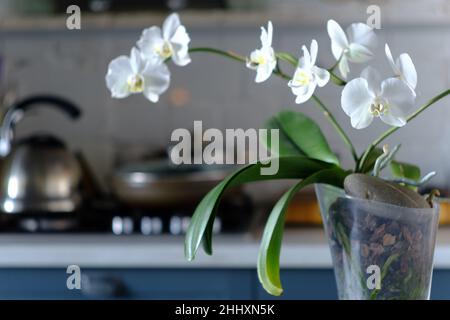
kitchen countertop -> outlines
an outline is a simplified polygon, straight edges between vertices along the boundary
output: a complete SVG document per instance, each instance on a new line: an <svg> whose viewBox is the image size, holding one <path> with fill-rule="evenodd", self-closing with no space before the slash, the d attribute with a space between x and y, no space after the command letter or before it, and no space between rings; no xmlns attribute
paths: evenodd
<svg viewBox="0 0 450 320"><path fill-rule="evenodd" d="M201 252L193 262L185 261L183 253L183 237L165 236L125 236L103 235L38 235L2 234L0 238L0 268L12 267L23 268L44 267L65 268L69 265L74 264L83 267L100 268L104 267L113 268L252 268L256 266L257 254L259 246L259 237L249 234L216 236L214 240L214 255L210 257ZM285 268L331 268L331 258L323 230L319 228L306 228L302 229L288 229L285 234L281 260L281 266ZM438 234L438 241L435 253L435 268L450 269L450 228L443 227Z"/></svg>

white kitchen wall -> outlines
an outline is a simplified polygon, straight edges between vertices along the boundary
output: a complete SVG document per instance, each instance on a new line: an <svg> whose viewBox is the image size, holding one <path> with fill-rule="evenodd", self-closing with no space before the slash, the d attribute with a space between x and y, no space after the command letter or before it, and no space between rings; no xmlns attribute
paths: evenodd
<svg viewBox="0 0 450 320"><path fill-rule="evenodd" d="M7 64L6 82L16 84L18 96L22 97L37 93L53 93L69 98L81 106L85 114L79 122L71 123L56 111L44 110L31 114L18 125L18 135L23 136L39 130L50 131L63 137L73 149L83 149L99 177L105 181L113 166L116 157L143 150L154 150L166 147L173 129L181 127L190 128L195 120L204 120L204 127L229 128L245 128L260 127L266 118L282 109L298 109L318 120L333 147L346 164L351 164L348 154L340 140L311 103L296 105L289 89L284 82L274 77L263 84L254 84L254 74L242 66L224 59L199 53L192 56L193 63L183 68L171 65L172 79L171 88L157 104L150 103L141 96L134 96L124 100L112 100L105 86L104 78L109 60L119 55L127 54L139 36L141 27L132 23L132 27L97 28L79 31L30 29L11 29L0 31L0 52ZM427 24L422 21L416 25L412 23L392 24L379 31L379 58L372 63L388 75L389 70L383 54L384 43L388 41L395 56L406 51L413 57L419 75L418 90L418 106L450 85L450 24ZM403 146L399 154L402 159L422 165L424 171L437 170L439 175L434 182L442 187L450 187L450 97L437 105L391 138L389 142L393 145L401 142ZM259 24L238 25L215 23L208 25L192 23L187 24L194 46L214 46L246 54L259 45ZM316 23L307 24L284 21L282 13L274 15L275 35L274 45L279 49L298 53L302 44L309 44L312 37L319 41L319 62L326 67L333 63L325 25L330 12L322 17L316 12ZM377 121L367 130L358 131L351 128L347 117L340 109L340 90L332 85L316 92L330 107L356 144L359 152L386 127ZM353 16L365 18L363 7L359 3ZM180 95L186 102L180 106L176 102ZM357 75L361 68L357 65L352 76Z"/></svg>

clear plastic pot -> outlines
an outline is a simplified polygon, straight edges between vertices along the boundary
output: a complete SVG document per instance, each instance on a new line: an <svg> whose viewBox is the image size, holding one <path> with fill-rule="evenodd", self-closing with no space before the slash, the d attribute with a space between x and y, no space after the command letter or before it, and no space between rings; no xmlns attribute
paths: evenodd
<svg viewBox="0 0 450 320"><path fill-rule="evenodd" d="M433 260L439 214L439 207L436 203L433 208L427 209L406 208L379 202L353 198L346 196L343 190L329 185L318 184L315 187L331 252L338 291L339 299L405 299L429 299L433 265Z"/></svg>

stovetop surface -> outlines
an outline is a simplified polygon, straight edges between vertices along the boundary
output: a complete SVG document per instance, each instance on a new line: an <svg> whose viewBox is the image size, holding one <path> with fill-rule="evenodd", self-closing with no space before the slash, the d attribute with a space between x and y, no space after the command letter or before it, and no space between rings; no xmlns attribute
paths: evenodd
<svg viewBox="0 0 450 320"><path fill-rule="evenodd" d="M0 233L41 233L45 234L64 233L76 234L80 233L128 235L134 234L149 235L181 235L185 233L190 223L190 219L196 206L180 208L144 208L128 207L109 199L91 202L74 212L66 213L32 212L13 214L0 213ZM253 209L250 202L225 202L219 206L214 230L215 233L233 233L245 231L248 226Z"/></svg>

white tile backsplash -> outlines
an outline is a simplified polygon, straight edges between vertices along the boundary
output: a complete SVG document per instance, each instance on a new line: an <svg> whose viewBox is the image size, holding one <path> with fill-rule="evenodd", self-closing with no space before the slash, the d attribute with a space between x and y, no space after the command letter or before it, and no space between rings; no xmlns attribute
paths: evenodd
<svg viewBox="0 0 450 320"><path fill-rule="evenodd" d="M149 151L164 147L168 143L172 130L179 127L191 128L194 120L204 120L204 127L229 128L243 128L258 127L271 115L282 109L300 110L318 120L333 147L347 164L351 163L350 157L330 125L326 123L311 103L296 105L289 89L283 81L274 78L260 85L254 83L254 73L242 66L219 57L193 53L191 65L181 68L171 64L172 78L171 90L163 96L158 104L152 104L139 95L123 100L112 100L104 83L104 77L109 60L121 54L128 54L130 48L140 35L140 30L111 31L77 32L69 36L64 32L31 31L0 33L0 49L9 66L9 79L18 82L18 93L22 97L35 93L55 93L71 99L82 107L84 112L83 118L77 123L70 123L59 113L44 109L37 115L26 118L18 127L19 137L43 129L61 135L71 147L83 149L99 176L105 179L112 168L116 154L125 153L134 146ZM422 103L433 95L450 86L450 27L394 27L380 32L380 59L373 61L383 74L389 71L383 56L384 41L389 41L394 56L408 51L415 62L419 75L418 102ZM425 171L436 170L440 173L434 182L450 188L450 148L449 144L450 98L443 101L388 140L392 144L403 143L400 156L406 160L421 164ZM191 30L192 44L196 46L214 46L246 54L259 45L259 25L251 28L235 27L223 28L219 27L209 28L196 27ZM283 27L278 29L274 20L277 49L298 53L302 44L309 44L313 37L319 41L319 61L328 66L333 62L325 28L312 27L308 28ZM336 114L339 121L354 141L359 151L385 128L383 124L376 122L368 130L358 131L351 128L347 117L340 109L340 91L333 84L324 89L320 89L316 92ZM173 104L173 95L188 91L185 103L181 107ZM355 67L353 75L357 75L360 69Z"/></svg>

